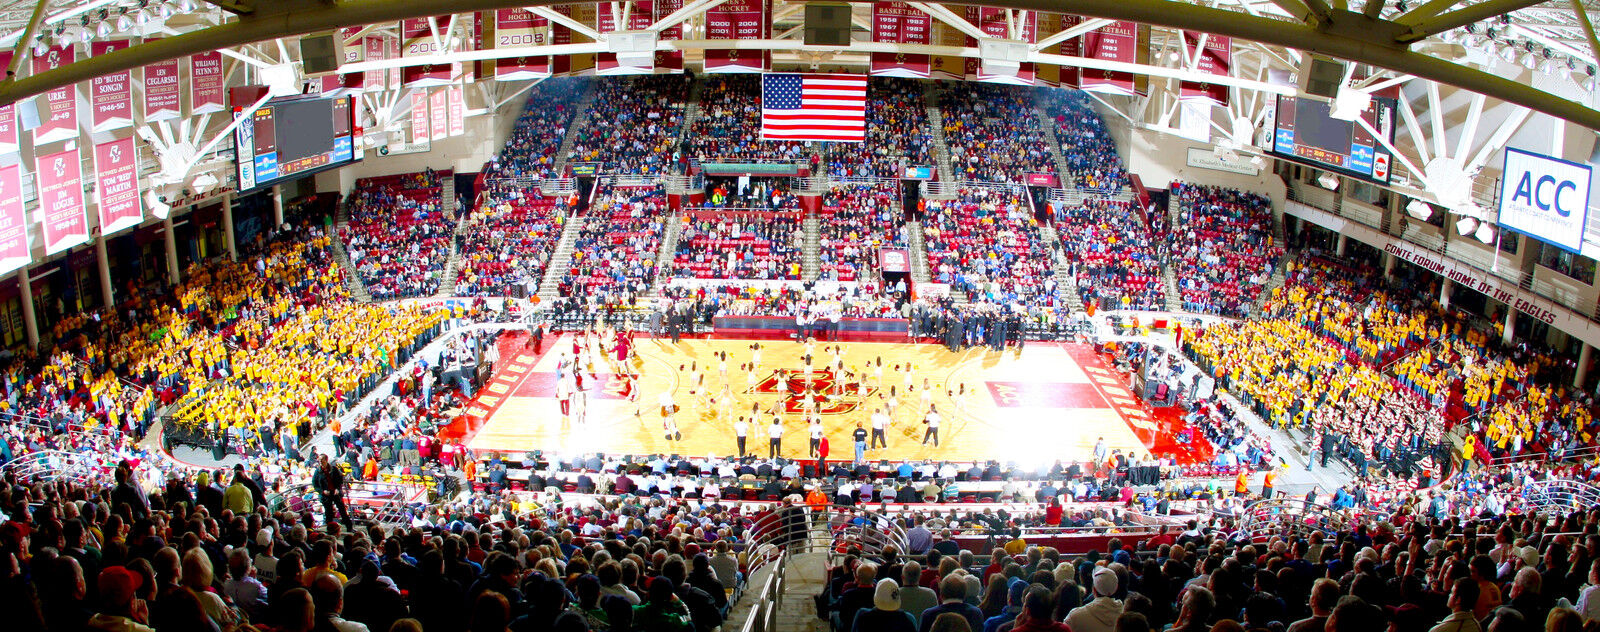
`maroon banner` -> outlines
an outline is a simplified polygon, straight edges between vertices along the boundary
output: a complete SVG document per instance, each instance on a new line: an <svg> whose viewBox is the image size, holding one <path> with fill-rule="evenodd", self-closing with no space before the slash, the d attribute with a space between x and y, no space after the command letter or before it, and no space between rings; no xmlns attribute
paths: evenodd
<svg viewBox="0 0 1600 632"><path fill-rule="evenodd" d="M463 86L453 85L446 88L448 99L448 136L459 136L465 134L465 103Z"/></svg>
<svg viewBox="0 0 1600 632"><path fill-rule="evenodd" d="M1081 66L1060 66L1058 72L1059 72L1057 84L1061 87L1070 87L1075 88L1081 86ZM1081 36L1062 42L1059 46L1058 54L1071 57L1083 57L1083 40ZM1082 23L1083 17L1074 15L1062 15L1061 20L1061 30L1068 30Z"/></svg>
<svg viewBox="0 0 1600 632"><path fill-rule="evenodd" d="M123 71L95 78L91 82L91 92L90 99L92 128L94 132L110 131L131 125L133 121L132 92L132 82L131 71ZM91 56L96 57L127 48L129 44L129 40L114 40L116 41L93 42L91 46Z"/></svg>
<svg viewBox="0 0 1600 632"><path fill-rule="evenodd" d="M429 104L427 90L415 90L411 93L412 107L412 143L428 142L430 138Z"/></svg>
<svg viewBox="0 0 1600 632"><path fill-rule="evenodd" d="M1132 21L1118 21L1086 34L1083 38L1083 57L1100 60L1137 64L1137 43L1138 25ZM1133 74L1128 72L1093 69L1084 69L1081 74L1081 88L1085 90L1130 95L1136 94Z"/></svg>
<svg viewBox="0 0 1600 632"><path fill-rule="evenodd" d="M98 198L98 207L101 235L108 235L123 229L138 225L143 219L138 179L136 153L134 139L131 137L95 145L94 153Z"/></svg>
<svg viewBox="0 0 1600 632"><path fill-rule="evenodd" d="M31 261L27 240L27 227L21 180L21 165L14 164L0 167L0 273L8 272L24 266Z"/></svg>
<svg viewBox="0 0 1600 632"><path fill-rule="evenodd" d="M173 59L144 66L143 71L144 95L144 114L146 122L165 120L176 118L181 115L181 93L180 60Z"/></svg>
<svg viewBox="0 0 1600 632"><path fill-rule="evenodd" d="M541 46L549 43L549 26L547 18L536 15L524 8L498 9L495 16L491 46L496 49ZM549 55L528 57L501 58L495 61L493 77L498 80L512 81L536 79L549 76L551 72Z"/></svg>
<svg viewBox="0 0 1600 632"><path fill-rule="evenodd" d="M0 107L0 154L8 154L17 152L20 148L16 112L14 104L8 104ZM0 67L9 68L14 55L13 51L7 50L0 50Z"/></svg>
<svg viewBox="0 0 1600 632"><path fill-rule="evenodd" d="M366 61L375 61L389 59L389 48L385 39L377 37L365 37L362 44ZM376 70L362 73L363 77L362 87L366 91L379 91L389 88L388 81L392 70Z"/></svg>
<svg viewBox="0 0 1600 632"><path fill-rule="evenodd" d="M1187 54L1195 61L1193 67L1197 72L1219 76L1231 76L1231 38L1212 34L1201 34L1189 31L1180 31ZM1180 99L1202 100L1226 107L1228 105L1230 92L1229 87L1206 82L1182 81L1180 85ZM1196 48L1203 36L1205 40L1204 45L1197 53Z"/></svg>
<svg viewBox="0 0 1600 632"><path fill-rule="evenodd" d="M407 18L401 22L401 58L415 58L436 56L445 53L434 36L434 26L430 25L429 18ZM451 78L452 64L425 63L420 65L401 67L401 84L406 87L427 87L445 85ZM441 35L448 27L450 17L446 15L433 18Z"/></svg>
<svg viewBox="0 0 1600 632"><path fill-rule="evenodd" d="M1042 173L1030 173L1025 176L1025 183L1030 186L1053 187L1058 186L1058 178L1056 174Z"/></svg>
<svg viewBox="0 0 1600 632"><path fill-rule="evenodd" d="M221 52L211 51L190 56L190 109L192 114L201 114L222 111L225 107L224 73Z"/></svg>
<svg viewBox="0 0 1600 632"><path fill-rule="evenodd" d="M670 50L666 51L658 50L655 55L655 68L659 71L682 72L684 68L683 51L679 50ZM682 8L685 0L654 0L654 19L659 20L668 16ZM658 34L658 41L673 41L683 39L683 22L679 23L663 29Z"/></svg>
<svg viewBox="0 0 1600 632"><path fill-rule="evenodd" d="M41 125L33 130L35 145L77 138L78 132L76 84L50 90L44 94L46 106L39 114ZM51 47L42 55L35 55L32 60L32 71L34 76L75 62L75 46L68 45L63 47Z"/></svg>
<svg viewBox="0 0 1600 632"><path fill-rule="evenodd" d="M873 4L873 42L931 45L931 16L903 2L880 2ZM915 78L928 78L931 71L931 56L926 54L888 53L872 53L870 75Z"/></svg>
<svg viewBox="0 0 1600 632"><path fill-rule="evenodd" d="M83 192L81 166L78 149L74 148L37 157L35 170L39 205L44 221L43 230L46 254L57 253L89 241Z"/></svg>
<svg viewBox="0 0 1600 632"><path fill-rule="evenodd" d="M989 37L998 39L1014 39L1031 43L1036 42L1038 12L1030 11L1026 13L1022 32L1015 38L1011 38L1006 9L990 7L967 6L966 11L966 19L980 29ZM1016 75L990 73L983 71L981 59L967 58L965 62L965 75L967 80L1018 85L1033 85L1035 70L1031 62L1022 62ZM969 37L967 46L978 47L977 39Z"/></svg>
<svg viewBox="0 0 1600 632"><path fill-rule="evenodd" d="M624 17L625 23L619 27L611 9L617 6L627 7L627 3L602 3L597 6L598 11L596 25L596 30L601 33L608 33L627 30L645 30L654 22L654 0L633 0L631 13ZM645 64L622 64L615 53L597 53L596 58L596 75L650 74L654 71L653 58Z"/></svg>
<svg viewBox="0 0 1600 632"><path fill-rule="evenodd" d="M554 56L552 60L552 74L559 76L586 76L594 73L595 54L569 54ZM563 4L551 6L552 10L571 19L579 24L592 25L596 22L599 5L594 3L583 4ZM561 45L592 42L590 38L559 24L551 24L551 45Z"/></svg>
<svg viewBox="0 0 1600 632"><path fill-rule="evenodd" d="M769 36L770 16L767 0L729 0L724 3L705 12L707 38L715 40L764 39ZM770 66L770 52L765 50L719 50L707 49L705 53L705 71L709 73L764 73Z"/></svg>
<svg viewBox="0 0 1600 632"><path fill-rule="evenodd" d="M881 248L877 251L881 272L888 273L905 273L910 272L910 259L907 251L903 249Z"/></svg>
<svg viewBox="0 0 1600 632"><path fill-rule="evenodd" d="M448 137L449 126L448 113L448 93L446 89L440 88L430 89L428 97L430 125L430 140L439 141Z"/></svg>

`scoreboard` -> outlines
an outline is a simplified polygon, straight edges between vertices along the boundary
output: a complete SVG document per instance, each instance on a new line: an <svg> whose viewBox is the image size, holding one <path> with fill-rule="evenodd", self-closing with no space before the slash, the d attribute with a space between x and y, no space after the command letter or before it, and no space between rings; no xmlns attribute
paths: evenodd
<svg viewBox="0 0 1600 632"><path fill-rule="evenodd" d="M1354 121L1332 119L1329 103L1322 100L1279 96L1275 112L1274 137L1270 154L1381 184L1389 183L1392 155L1367 128ZM1383 141L1392 141L1395 124L1396 101L1392 98L1375 96L1359 118L1383 137Z"/></svg>
<svg viewBox="0 0 1600 632"><path fill-rule="evenodd" d="M357 160L354 150L356 133L351 96L328 98L291 98L271 101L248 115L235 132L240 193L353 163ZM241 108L236 108L236 116L243 113Z"/></svg>

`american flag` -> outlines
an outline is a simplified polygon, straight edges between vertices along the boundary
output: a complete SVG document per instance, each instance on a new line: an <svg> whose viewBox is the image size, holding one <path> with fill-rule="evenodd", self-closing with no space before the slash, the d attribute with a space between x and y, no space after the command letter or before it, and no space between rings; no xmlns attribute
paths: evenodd
<svg viewBox="0 0 1600 632"><path fill-rule="evenodd" d="M864 142L867 77L863 75L795 73L767 73L762 78L762 140Z"/></svg>

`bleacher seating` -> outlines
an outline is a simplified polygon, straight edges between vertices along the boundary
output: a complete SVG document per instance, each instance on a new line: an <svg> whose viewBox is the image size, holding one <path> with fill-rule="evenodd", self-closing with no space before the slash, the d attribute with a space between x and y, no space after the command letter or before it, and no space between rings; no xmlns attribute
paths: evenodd
<svg viewBox="0 0 1600 632"><path fill-rule="evenodd" d="M429 169L427 172L359 179L346 204L350 223L340 232L350 259L370 294L377 299L409 298L433 294L440 287L456 219L442 207L440 175Z"/></svg>
<svg viewBox="0 0 1600 632"><path fill-rule="evenodd" d="M838 185L823 196L818 255L821 280L857 281L878 268L877 249L882 248L907 248L903 232L903 210L900 205L898 181L890 181L881 185Z"/></svg>
<svg viewBox="0 0 1600 632"><path fill-rule="evenodd" d="M1093 305L1099 309L1158 309L1163 307L1164 287L1159 246L1142 213L1130 202L1119 202L1102 199L1090 199L1081 204L1054 208L1054 224L1073 268L1080 298L1086 306Z"/></svg>
<svg viewBox="0 0 1600 632"><path fill-rule="evenodd" d="M586 125L576 133L568 161L600 163L601 173L649 175L661 176L672 171L677 140L682 128L688 83L682 75L658 75L600 80Z"/></svg>
<svg viewBox="0 0 1600 632"><path fill-rule="evenodd" d="M584 222L574 244L572 262L558 289L562 297L597 297L601 303L631 305L634 298L644 294L656 279L656 266L665 221L671 218L661 189L618 188L601 193L584 218L573 220Z"/></svg>

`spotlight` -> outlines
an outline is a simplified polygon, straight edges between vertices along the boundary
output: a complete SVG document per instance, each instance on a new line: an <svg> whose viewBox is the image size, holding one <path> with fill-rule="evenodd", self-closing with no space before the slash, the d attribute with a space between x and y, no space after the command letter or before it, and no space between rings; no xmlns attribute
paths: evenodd
<svg viewBox="0 0 1600 632"><path fill-rule="evenodd" d="M124 7L121 14L115 22L117 30L126 32L132 30L134 23L133 18L129 16L128 9Z"/></svg>
<svg viewBox="0 0 1600 632"><path fill-rule="evenodd" d="M204 194L210 190L218 184L218 179L211 172L206 172L195 178L192 184L196 194Z"/></svg>
<svg viewBox="0 0 1600 632"><path fill-rule="evenodd" d="M1337 190L1340 183L1339 178L1329 173L1323 173L1317 180L1322 187L1331 190Z"/></svg>
<svg viewBox="0 0 1600 632"><path fill-rule="evenodd" d="M1460 235L1465 236L1473 233L1478 226L1478 222L1475 218L1464 216L1456 223L1456 227Z"/></svg>
<svg viewBox="0 0 1600 632"><path fill-rule="evenodd" d="M1250 161L1251 165L1257 169L1261 170L1266 168L1266 162L1263 157L1258 155L1253 157Z"/></svg>
<svg viewBox="0 0 1600 632"><path fill-rule="evenodd" d="M1411 216L1423 221L1427 221L1433 213L1432 206L1420 200L1413 199L1407 205L1406 210Z"/></svg>
<svg viewBox="0 0 1600 632"><path fill-rule="evenodd" d="M32 49L35 57L44 57L48 52L50 47L48 42L43 37L36 39Z"/></svg>
<svg viewBox="0 0 1600 632"><path fill-rule="evenodd" d="M1473 235L1478 241L1489 244L1494 242L1496 232L1494 227L1490 224L1486 222L1481 222Z"/></svg>
<svg viewBox="0 0 1600 632"><path fill-rule="evenodd" d="M114 29L113 24L108 21L102 21L97 26L94 32L99 38L107 38L113 33Z"/></svg>
<svg viewBox="0 0 1600 632"><path fill-rule="evenodd" d="M159 219L166 219L170 213L171 207L163 201L154 189L147 191L145 198L146 203L155 217Z"/></svg>

